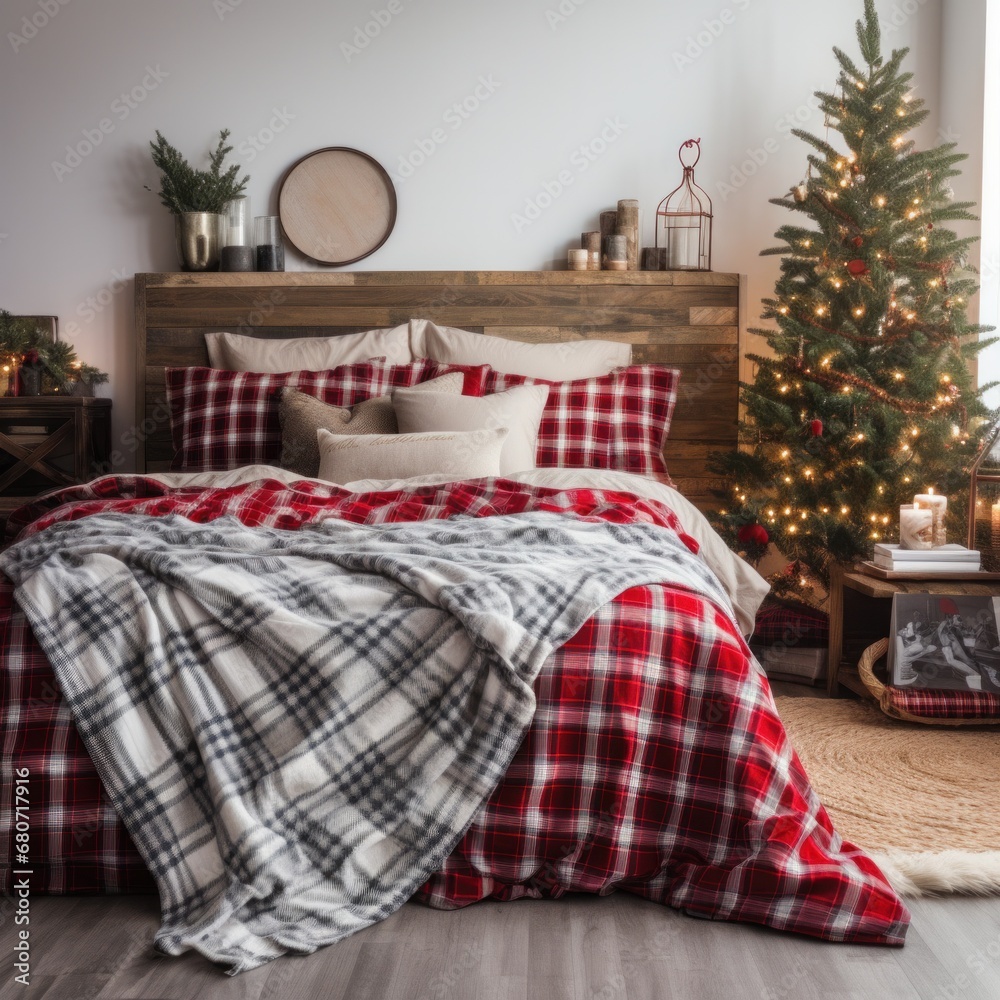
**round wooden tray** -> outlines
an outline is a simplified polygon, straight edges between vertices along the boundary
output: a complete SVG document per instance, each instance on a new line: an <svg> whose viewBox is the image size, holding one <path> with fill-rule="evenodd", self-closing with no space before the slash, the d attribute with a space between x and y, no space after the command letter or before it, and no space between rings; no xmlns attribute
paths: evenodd
<svg viewBox="0 0 1000 1000"><path fill-rule="evenodd" d="M363 259L382 246L392 232L396 219L397 205L395 189L387 171L368 154L346 147L327 147L308 154L292 165L281 182L278 201L279 216L287 239L297 250L315 262L332 266L342 266Z"/></svg>

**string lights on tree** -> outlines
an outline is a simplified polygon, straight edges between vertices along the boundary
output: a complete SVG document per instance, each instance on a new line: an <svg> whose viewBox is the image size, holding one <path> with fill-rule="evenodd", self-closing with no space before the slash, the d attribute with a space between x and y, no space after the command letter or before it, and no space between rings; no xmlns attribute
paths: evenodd
<svg viewBox="0 0 1000 1000"><path fill-rule="evenodd" d="M898 507L912 498L914 484L958 495L967 484L963 469L975 452L989 413L971 376L969 362L992 341L978 339L984 328L968 323L964 305L977 288L964 265L972 238L959 238L945 223L974 219L972 203L955 202L950 183L964 157L951 143L920 151L910 135L930 114L912 92L912 74L901 69L908 49L883 57L875 0L865 0L865 19L858 23L861 63L834 49L841 73L833 93L817 93L828 128L824 139L799 130L794 133L811 147L805 181L774 202L796 217L777 231L780 245L763 252L783 258L773 298L764 299L762 318L773 325L753 331L766 339L771 353L750 356L757 370L753 384L744 386L740 452L715 456L712 469L741 486L726 495L727 511L719 517L719 528L736 548L757 561L772 543L792 562L796 572L778 574L778 591L826 582L831 563L870 557L873 542L895 537Z"/></svg>

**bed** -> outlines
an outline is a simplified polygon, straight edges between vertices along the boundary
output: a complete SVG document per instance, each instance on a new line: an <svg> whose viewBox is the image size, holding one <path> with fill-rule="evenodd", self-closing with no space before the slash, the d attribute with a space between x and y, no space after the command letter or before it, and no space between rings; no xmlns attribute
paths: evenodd
<svg viewBox="0 0 1000 1000"><path fill-rule="evenodd" d="M122 444L135 446L139 475L102 477L21 508L7 523L19 544L3 555L2 711L4 802L12 802L22 774L30 774L31 826L19 829L15 812L0 832L4 889L10 892L22 847L32 864L32 891L53 893L160 891L164 922L156 946L174 955L193 948L237 973L287 952L309 952L391 912L411 897L443 909L481 901L625 890L707 919L743 920L832 940L901 945L909 915L875 864L838 837L784 734L765 678L743 638L763 591L752 570L725 550L699 510L710 503L707 452L734 443L737 418L740 282L737 276L667 274L382 273L337 275L138 275L138 425ZM664 477L613 468L546 468L441 482L442 476L354 482L345 487L277 468L274 463L169 472L172 440L164 400L207 356L204 333L250 331L267 339L331 337L406 322L415 316L528 343L593 340L632 344L632 363L681 371ZM142 617L145 598L95 575L111 556L149 573L150 559L173 569L159 575L159 595L167 618L193 596L187 575L207 583L199 610L162 639L199 635L188 649L200 699L208 701L261 676L259 718L278 710L270 703L291 674L274 675L286 639L271 625L265 641L253 615L229 622L235 595L249 603L261 596L245 582L248 566L304 622L317 600L301 598L291 567L321 546L362 599L399 626L366 658L374 664L399 633L427 629L426 605L413 606L414 592L437 608L461 592L466 633L475 640L457 660L415 672L408 652L372 681L312 661L293 700L303 717L322 703L346 723L331 740L350 733L351 746L311 743L308 793L272 762L252 762L262 738L259 719L246 725L251 743L224 711L182 738L175 704L149 730L159 766L170 769L171 804L149 805L168 785L115 760L123 719L172 699L177 675L154 649L146 630L141 651L114 676L102 673L117 619ZM395 783L402 762L370 766L370 749L352 729L366 688L378 691L396 733L417 724L438 738L427 755L454 808L428 809L427 793L376 779L387 768ZM368 837L352 856L353 890L317 861L339 819L322 811L341 795L338 816L360 807L360 817L332 843L339 849L363 826ZM520 612L502 621L473 599L502 572ZM239 743L235 772L204 775L188 743L213 759L217 742ZM371 801L408 815L407 837L372 821ZM377 900L371 887L380 882L388 841L401 872ZM382 577L406 580L390 604L383 583L360 596L376 562ZM212 813L231 800L252 804L221 831ZM348 640L373 650L371 610ZM197 830L197 847L182 851L163 831ZM247 636L274 655L256 658L239 645ZM288 891L315 906L289 916ZM337 909L329 887L361 893ZM185 779L183 820L173 812L177 782ZM359 613L342 591L334 598L348 620ZM281 829L280 848L247 845ZM208 629L221 654L199 658ZM445 676L433 697L407 694ZM219 396L218 375L199 376ZM304 797L320 812L300 813Z"/></svg>

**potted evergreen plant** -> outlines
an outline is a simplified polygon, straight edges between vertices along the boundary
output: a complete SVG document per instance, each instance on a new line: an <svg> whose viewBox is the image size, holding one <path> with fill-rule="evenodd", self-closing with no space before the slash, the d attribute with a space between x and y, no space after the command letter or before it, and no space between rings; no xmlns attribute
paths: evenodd
<svg viewBox="0 0 1000 1000"><path fill-rule="evenodd" d="M193 168L182 154L156 130L156 141L150 143L152 160L161 173L160 202L174 215L178 258L184 271L208 271L217 269L220 256L222 213L226 203L242 194L249 179L249 174L239 179L240 165L235 163L223 170L225 158L234 148L226 143L230 130L221 130L217 147L209 155L210 167L206 170Z"/></svg>

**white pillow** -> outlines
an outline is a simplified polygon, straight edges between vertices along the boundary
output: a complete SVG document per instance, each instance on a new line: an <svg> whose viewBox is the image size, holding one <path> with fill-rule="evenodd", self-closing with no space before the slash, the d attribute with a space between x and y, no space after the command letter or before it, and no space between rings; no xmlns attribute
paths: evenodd
<svg viewBox="0 0 1000 1000"><path fill-rule="evenodd" d="M392 403L400 433L414 433L440 431L475 430L507 427L509 432L500 457L500 475L535 469L539 427L549 392L547 385L518 386L486 397L468 397L433 391L398 389L392 392Z"/></svg>
<svg viewBox="0 0 1000 1000"><path fill-rule="evenodd" d="M279 339L266 339L224 332L205 333L210 367L224 370L275 373L291 371L321 371L382 356L390 364L405 364L414 360L409 345L409 326L403 325L390 329L380 329L334 337Z"/></svg>
<svg viewBox="0 0 1000 1000"><path fill-rule="evenodd" d="M555 381L569 381L606 375L614 369L631 365L632 349L631 344L596 340L541 344L529 344L448 327L441 327L428 320L410 319L410 349L414 358L428 357L443 363L470 365L489 364L499 372Z"/></svg>
<svg viewBox="0 0 1000 1000"><path fill-rule="evenodd" d="M507 432L506 428L458 432L436 432L417 434L373 435L337 435L321 428L317 431L320 455L319 479L341 484L362 479L402 479L434 473L448 476L451 481L500 476L500 455Z"/></svg>

